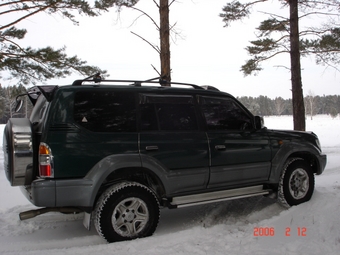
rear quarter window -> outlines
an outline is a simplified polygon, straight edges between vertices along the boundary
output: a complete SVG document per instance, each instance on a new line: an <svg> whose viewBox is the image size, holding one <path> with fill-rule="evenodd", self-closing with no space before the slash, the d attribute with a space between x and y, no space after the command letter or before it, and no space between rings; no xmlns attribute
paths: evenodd
<svg viewBox="0 0 340 255"><path fill-rule="evenodd" d="M112 91L80 91L75 94L74 103L74 119L77 124L91 131L98 132L131 132L136 131L136 119L135 96L133 93Z"/></svg>
<svg viewBox="0 0 340 255"><path fill-rule="evenodd" d="M44 116L48 105L49 104L46 99L43 95L40 95L31 113L30 118L31 123L36 123L40 122L41 118L42 120Z"/></svg>

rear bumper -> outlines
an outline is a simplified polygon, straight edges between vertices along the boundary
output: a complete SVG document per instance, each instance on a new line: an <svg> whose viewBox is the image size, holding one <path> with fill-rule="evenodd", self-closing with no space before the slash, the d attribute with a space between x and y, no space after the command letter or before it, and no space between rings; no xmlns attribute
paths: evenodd
<svg viewBox="0 0 340 255"><path fill-rule="evenodd" d="M83 179L76 179L72 180L36 180L32 182L31 186L23 186L22 191L28 200L33 204L39 207L92 207L91 201L93 189L92 181Z"/></svg>
<svg viewBox="0 0 340 255"><path fill-rule="evenodd" d="M29 186L22 186L20 187L22 192L29 201L33 204L38 207L54 207L56 206L55 191L55 181L50 181L36 180L38 181L33 181L31 185Z"/></svg>

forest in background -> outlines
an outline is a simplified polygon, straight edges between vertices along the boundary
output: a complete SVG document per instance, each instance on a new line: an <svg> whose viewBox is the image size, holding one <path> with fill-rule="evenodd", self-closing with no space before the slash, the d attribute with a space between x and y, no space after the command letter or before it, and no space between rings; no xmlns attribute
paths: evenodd
<svg viewBox="0 0 340 255"><path fill-rule="evenodd" d="M251 111L254 115L265 116L269 116L292 115L292 99L284 99L281 97L277 97L274 99L269 98L266 96L252 97L248 97L245 96L236 98ZM306 117L312 117L318 114L326 114L332 116L334 119L340 112L340 95L330 95L316 96L311 93L304 97L304 101L306 112Z"/></svg>
<svg viewBox="0 0 340 255"><path fill-rule="evenodd" d="M269 116L292 115L292 99L284 99L281 97L277 97L274 99L268 98L267 96L251 97L244 96L236 98L255 115L264 116ZM0 124L6 124L9 118L22 117L29 117L32 109L32 105L27 96L20 98L24 100L24 104L20 112L15 112L16 100L17 96L26 93L26 88L23 86L14 86L2 87L0 84ZM340 95L330 95L316 96L310 91L307 96L304 97L306 112L306 117L312 118L314 116L318 114L324 114L329 115L334 118L337 117L340 112Z"/></svg>

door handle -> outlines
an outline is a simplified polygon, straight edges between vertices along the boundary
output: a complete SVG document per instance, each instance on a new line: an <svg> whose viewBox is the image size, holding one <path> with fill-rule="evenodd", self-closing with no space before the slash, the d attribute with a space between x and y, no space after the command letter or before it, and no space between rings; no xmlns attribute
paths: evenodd
<svg viewBox="0 0 340 255"><path fill-rule="evenodd" d="M158 146L146 146L146 150L149 151L158 150L159 149Z"/></svg>
<svg viewBox="0 0 340 255"><path fill-rule="evenodd" d="M218 150L225 150L226 148L226 146L224 145L215 145L215 149Z"/></svg>

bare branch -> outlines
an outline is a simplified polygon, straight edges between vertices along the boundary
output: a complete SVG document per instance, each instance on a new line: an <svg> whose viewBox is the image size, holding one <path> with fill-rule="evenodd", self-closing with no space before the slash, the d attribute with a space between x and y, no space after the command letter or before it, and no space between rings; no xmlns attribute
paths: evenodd
<svg viewBox="0 0 340 255"><path fill-rule="evenodd" d="M161 73L151 64L151 65L155 71L156 71L159 76L160 77L161 77Z"/></svg>
<svg viewBox="0 0 340 255"><path fill-rule="evenodd" d="M148 17L157 28L159 31L159 26L158 25L152 17L143 11L139 9L134 7L129 7L131 8L138 11L142 13L142 15L140 17L144 15Z"/></svg>
<svg viewBox="0 0 340 255"><path fill-rule="evenodd" d="M311 13L307 13L303 15L302 15L299 17L300 19L308 16L315 15L325 15L329 17L330 16L339 16L339 13L322 12L321 12L309 12Z"/></svg>
<svg viewBox="0 0 340 255"><path fill-rule="evenodd" d="M291 69L289 67L281 65L274 65L274 67L287 69L289 72Z"/></svg>
<svg viewBox="0 0 340 255"><path fill-rule="evenodd" d="M38 7L42 7L40 6L37 5L37 6L26 7L22 9L11 9L1 12L0 11L0 16L3 15L15 12L29 11L31 9L37 9Z"/></svg>
<svg viewBox="0 0 340 255"><path fill-rule="evenodd" d="M33 2L30 0L18 0L20 1L15 1L11 2L11 1L0 4L0 7L6 6L10 5L21 4L25 2ZM38 0L35 2L45 2L42 0Z"/></svg>
<svg viewBox="0 0 340 255"><path fill-rule="evenodd" d="M333 65L328 61L324 58L323 59L322 55L317 54L318 57L320 61L318 62L320 62L327 67L330 67L336 70L336 71L340 71L340 69L335 65Z"/></svg>
<svg viewBox="0 0 340 255"><path fill-rule="evenodd" d="M27 18L36 14L49 8L51 6L44 6L46 7L42 7L42 8L28 14L20 18L15 21L1 27L0 26L0 30L2 30L11 26L12 26L17 23Z"/></svg>
<svg viewBox="0 0 340 255"><path fill-rule="evenodd" d="M169 7L173 4L176 0L173 0L169 5Z"/></svg>
<svg viewBox="0 0 340 255"><path fill-rule="evenodd" d="M149 41L137 34L131 31L131 33L138 37L149 44L152 48L158 52L158 54L160 54L160 50L155 46L149 42Z"/></svg>
<svg viewBox="0 0 340 255"><path fill-rule="evenodd" d="M157 7L158 9L160 7L158 3L154 0L153 1Z"/></svg>
<svg viewBox="0 0 340 255"><path fill-rule="evenodd" d="M280 54L284 53L288 53L289 51L284 50L282 51L275 52L275 53L268 56L265 56L257 57L253 59L248 60L246 64L241 67L241 72L242 70L245 76L249 75L254 72L257 71L261 70L260 66L259 68L259 64ZM252 62L251 67L251 68L248 67L248 63Z"/></svg>

